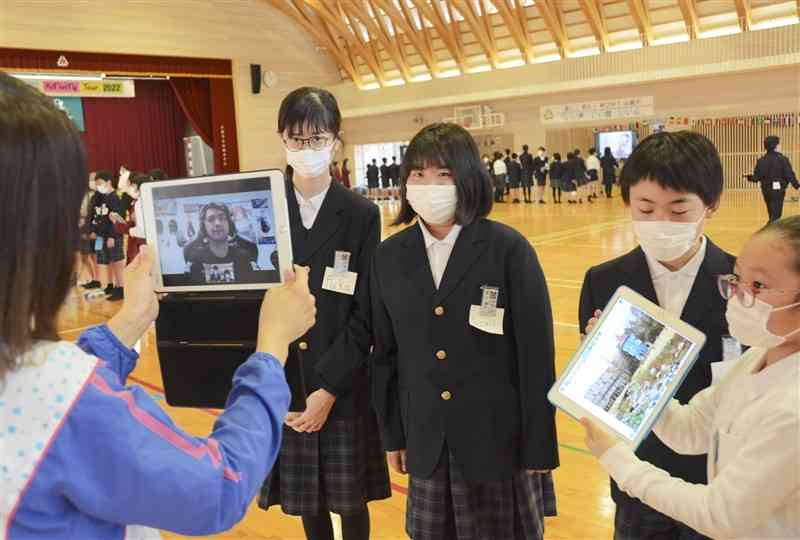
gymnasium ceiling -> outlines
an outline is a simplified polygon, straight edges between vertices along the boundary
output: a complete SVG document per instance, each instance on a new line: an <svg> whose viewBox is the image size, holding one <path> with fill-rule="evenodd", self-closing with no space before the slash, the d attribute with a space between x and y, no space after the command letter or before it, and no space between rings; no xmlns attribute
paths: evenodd
<svg viewBox="0 0 800 540"><path fill-rule="evenodd" d="M293 19L314 38L320 48L333 56L344 79L351 79L360 89L372 89L523 65L689 41L798 23L800 0L402 0L266 0Z"/></svg>

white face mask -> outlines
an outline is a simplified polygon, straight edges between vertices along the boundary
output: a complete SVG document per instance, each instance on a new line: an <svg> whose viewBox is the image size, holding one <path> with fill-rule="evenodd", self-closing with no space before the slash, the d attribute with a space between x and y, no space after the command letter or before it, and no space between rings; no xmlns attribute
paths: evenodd
<svg viewBox="0 0 800 540"><path fill-rule="evenodd" d="M98 192L105 195L109 194L114 190L110 187L106 186L98 186L97 189Z"/></svg>
<svg viewBox="0 0 800 540"><path fill-rule="evenodd" d="M778 336L769 331L767 327L770 318L773 313L783 311L800 305L800 303L791 304L786 306L776 308L756 297L753 307L748 308L744 307L739 299L738 295L734 295L728 302L726 316L729 326L730 334L741 343L753 347L768 349L780 346L789 338L800 331L800 327L783 336Z"/></svg>
<svg viewBox="0 0 800 540"><path fill-rule="evenodd" d="M455 185L406 185L406 196L409 203L415 212L427 223L435 225L447 224L454 217L457 205L457 193Z"/></svg>
<svg viewBox="0 0 800 540"><path fill-rule="evenodd" d="M643 250L647 255L658 261L663 261L667 262L676 260L689 251L697 238L698 228L702 220L692 223L685 223L666 221L633 221L634 231Z"/></svg>
<svg viewBox="0 0 800 540"><path fill-rule="evenodd" d="M295 151L286 150L286 155L287 163L301 176L307 178L311 178L320 176L328 171L332 160L332 153L333 145L330 145L320 150L306 149Z"/></svg>

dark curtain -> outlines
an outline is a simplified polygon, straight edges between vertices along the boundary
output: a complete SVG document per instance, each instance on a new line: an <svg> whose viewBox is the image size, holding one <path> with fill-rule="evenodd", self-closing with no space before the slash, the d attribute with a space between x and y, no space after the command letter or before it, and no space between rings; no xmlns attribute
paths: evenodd
<svg viewBox="0 0 800 540"><path fill-rule="evenodd" d="M202 78L171 78L169 82L183 111L194 129L206 144L213 149L211 103L210 80Z"/></svg>
<svg viewBox="0 0 800 540"><path fill-rule="evenodd" d="M129 170L144 171L160 167L172 178L187 176L183 144L187 121L173 90L167 81L136 81L136 98L84 98L83 103L86 130L84 136L91 170L106 169L116 171L120 165L126 165Z"/></svg>

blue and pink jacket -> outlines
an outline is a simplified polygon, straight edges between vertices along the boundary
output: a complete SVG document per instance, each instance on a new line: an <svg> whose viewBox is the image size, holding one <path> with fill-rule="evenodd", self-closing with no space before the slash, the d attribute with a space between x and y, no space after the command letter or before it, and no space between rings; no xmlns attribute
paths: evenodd
<svg viewBox="0 0 800 540"><path fill-rule="evenodd" d="M209 438L196 438L179 429L154 400L139 387L125 387L126 378L134 368L139 355L122 345L105 325L86 330L76 345L64 342L37 344L0 386L0 540L61 540L158 539L157 528L188 535L205 535L229 529L244 517L249 505L275 461L281 444L282 427L291 399L282 366L272 356L255 353L237 370L225 411L219 417Z"/></svg>

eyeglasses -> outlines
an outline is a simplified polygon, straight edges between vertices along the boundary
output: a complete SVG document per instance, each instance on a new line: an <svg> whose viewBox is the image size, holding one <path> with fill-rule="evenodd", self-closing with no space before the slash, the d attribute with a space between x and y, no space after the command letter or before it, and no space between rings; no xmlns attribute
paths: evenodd
<svg viewBox="0 0 800 540"><path fill-rule="evenodd" d="M313 150L321 150L331 144L334 138L320 135L313 135L313 136L306 138L294 136L288 137L283 137L284 144L288 150L293 152L300 151L304 148L307 147Z"/></svg>
<svg viewBox="0 0 800 540"><path fill-rule="evenodd" d="M718 276L718 285L720 293L724 299L730 300L735 294L744 308L751 308L755 303L756 297L762 294L775 293L800 293L800 290L775 289L765 287L757 283L746 284L740 281L737 275L730 274Z"/></svg>

